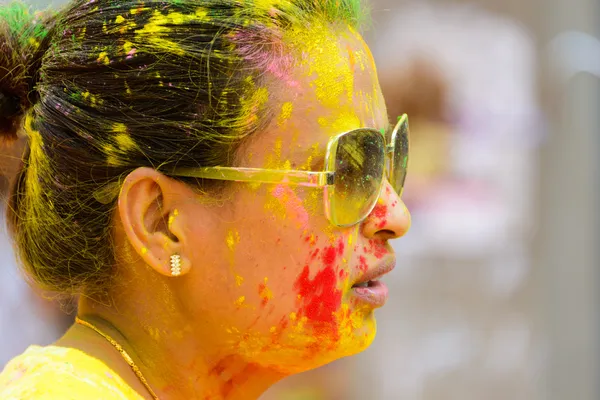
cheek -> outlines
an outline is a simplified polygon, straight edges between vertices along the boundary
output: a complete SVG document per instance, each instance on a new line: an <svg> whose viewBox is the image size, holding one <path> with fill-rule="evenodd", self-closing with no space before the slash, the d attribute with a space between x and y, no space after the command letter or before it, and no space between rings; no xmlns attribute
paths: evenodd
<svg viewBox="0 0 600 400"><path fill-rule="evenodd" d="M316 323L331 324L335 323L335 312L340 308L342 300L342 290L340 280L347 276L347 272L339 265L343 263L343 256L346 244L340 239L336 245L314 250L310 255L312 262L304 266L294 285L294 290L297 294L298 315L306 318L310 321Z"/></svg>

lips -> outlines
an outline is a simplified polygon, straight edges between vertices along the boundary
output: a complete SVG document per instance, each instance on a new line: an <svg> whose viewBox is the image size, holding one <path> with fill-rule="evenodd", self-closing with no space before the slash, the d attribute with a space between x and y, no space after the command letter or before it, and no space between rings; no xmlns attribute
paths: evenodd
<svg viewBox="0 0 600 400"><path fill-rule="evenodd" d="M389 254L380 260L378 264L373 268L367 271L355 281L351 289L351 295L357 299L360 303L373 308L377 308L382 306L386 303L388 296L388 288L383 282L379 281L380 278L394 269L396 264L396 260L393 254Z"/></svg>
<svg viewBox="0 0 600 400"><path fill-rule="evenodd" d="M363 286L368 283L376 280L380 278L394 269L396 264L396 259L393 254L389 254L380 260L378 264L373 268L372 268L367 271L361 276L356 280L352 287Z"/></svg>

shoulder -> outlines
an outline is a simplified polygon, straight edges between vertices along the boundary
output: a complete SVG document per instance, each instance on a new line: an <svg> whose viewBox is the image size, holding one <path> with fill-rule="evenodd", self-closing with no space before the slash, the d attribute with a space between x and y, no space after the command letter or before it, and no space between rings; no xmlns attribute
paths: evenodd
<svg viewBox="0 0 600 400"><path fill-rule="evenodd" d="M135 400L142 398L134 391L116 374L102 362L78 350L74 349L52 346L44 347L32 346L26 352L10 361L0 375L0 400L34 399L39 400L59 399L63 400L78 399L112 399Z"/></svg>

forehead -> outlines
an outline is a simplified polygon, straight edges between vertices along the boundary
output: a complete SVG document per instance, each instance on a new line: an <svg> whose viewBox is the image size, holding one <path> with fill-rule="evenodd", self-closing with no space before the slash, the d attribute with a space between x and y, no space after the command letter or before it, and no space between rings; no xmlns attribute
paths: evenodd
<svg viewBox="0 0 600 400"><path fill-rule="evenodd" d="M257 166L264 166L264 157L273 157L273 151L284 161L288 159L294 162L324 152L330 138L346 131L363 127L375 128L379 130L389 128L385 104L382 96L372 55L362 36L347 26L339 27L317 23L309 28L290 30L283 37L285 56L292 67L285 69L285 61L276 59L269 69L274 78L269 102L275 116L270 127L256 138L252 151Z"/></svg>

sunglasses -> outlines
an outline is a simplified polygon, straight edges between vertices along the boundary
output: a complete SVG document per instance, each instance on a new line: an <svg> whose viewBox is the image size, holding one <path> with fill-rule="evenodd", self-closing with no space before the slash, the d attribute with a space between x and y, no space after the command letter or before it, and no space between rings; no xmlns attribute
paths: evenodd
<svg viewBox="0 0 600 400"><path fill-rule="evenodd" d="M397 194L401 196L406 176L409 145L409 132L408 115L400 116L387 145L385 134L373 128L362 128L343 133L331 138L326 149L324 171L275 170L269 169L234 167L179 168L169 172L168 175L242 182L249 182L298 185L299 186L324 188L324 204L326 216L333 225L340 227L349 227L360 223L371 213L379 198L386 177Z"/></svg>

